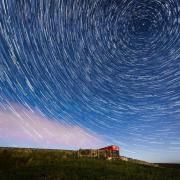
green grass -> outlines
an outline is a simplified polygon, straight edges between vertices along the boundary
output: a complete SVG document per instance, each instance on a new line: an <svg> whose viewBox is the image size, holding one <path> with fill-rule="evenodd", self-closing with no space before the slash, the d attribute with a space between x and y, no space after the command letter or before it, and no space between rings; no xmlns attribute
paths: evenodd
<svg viewBox="0 0 180 180"><path fill-rule="evenodd" d="M4 149L0 149L0 180L9 180L7 179L15 180L19 180L23 179L30 180L48 179L57 180L117 180L159 180L180 180L180 168L152 167L144 165L137 164L130 162L126 162L119 160L114 160L110 161L101 159L78 158L76 154L71 151L42 150L32 150Z"/></svg>

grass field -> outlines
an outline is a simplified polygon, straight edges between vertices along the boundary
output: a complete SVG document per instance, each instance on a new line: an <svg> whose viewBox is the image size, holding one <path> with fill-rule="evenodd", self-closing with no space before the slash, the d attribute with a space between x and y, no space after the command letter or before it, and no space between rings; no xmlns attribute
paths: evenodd
<svg viewBox="0 0 180 180"><path fill-rule="evenodd" d="M20 179L32 180L46 179L59 180L121 180L180 180L180 166L176 165L174 169L169 165L166 167L151 167L146 165L142 165L130 162L127 162L119 160L112 160L110 161L102 159L98 159L78 158L76 154L72 151L45 150L40 150L8 148L0 148L0 180L9 180L7 179L16 180L22 180Z"/></svg>

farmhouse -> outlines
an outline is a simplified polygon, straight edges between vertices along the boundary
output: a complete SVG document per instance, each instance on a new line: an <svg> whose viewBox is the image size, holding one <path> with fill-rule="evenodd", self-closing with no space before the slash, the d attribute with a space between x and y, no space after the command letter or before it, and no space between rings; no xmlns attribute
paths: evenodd
<svg viewBox="0 0 180 180"><path fill-rule="evenodd" d="M119 147L114 145L112 145L110 146L105 147L98 149L79 149L78 152L78 157L95 157L111 159L114 158L118 158L119 156Z"/></svg>

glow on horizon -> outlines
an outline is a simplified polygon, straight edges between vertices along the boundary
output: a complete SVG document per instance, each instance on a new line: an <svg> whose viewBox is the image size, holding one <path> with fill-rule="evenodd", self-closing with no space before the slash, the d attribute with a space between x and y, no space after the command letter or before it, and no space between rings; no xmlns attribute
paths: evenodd
<svg viewBox="0 0 180 180"><path fill-rule="evenodd" d="M99 135L95 133L91 132L85 128L79 126L64 124L59 122L55 120L49 119L39 112L30 110L21 106L12 104L9 109L0 110L0 146L25 147L53 148L65 148L63 147L70 148L96 148L102 146L103 142L103 138Z"/></svg>

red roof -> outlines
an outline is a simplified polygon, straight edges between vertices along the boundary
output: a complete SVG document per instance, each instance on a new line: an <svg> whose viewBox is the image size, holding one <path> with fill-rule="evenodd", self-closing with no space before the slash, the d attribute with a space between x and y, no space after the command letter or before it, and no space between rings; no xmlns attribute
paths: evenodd
<svg viewBox="0 0 180 180"><path fill-rule="evenodd" d="M103 147L105 148L100 148L100 150L106 150L119 151L119 147L114 145L110 145L112 146Z"/></svg>

